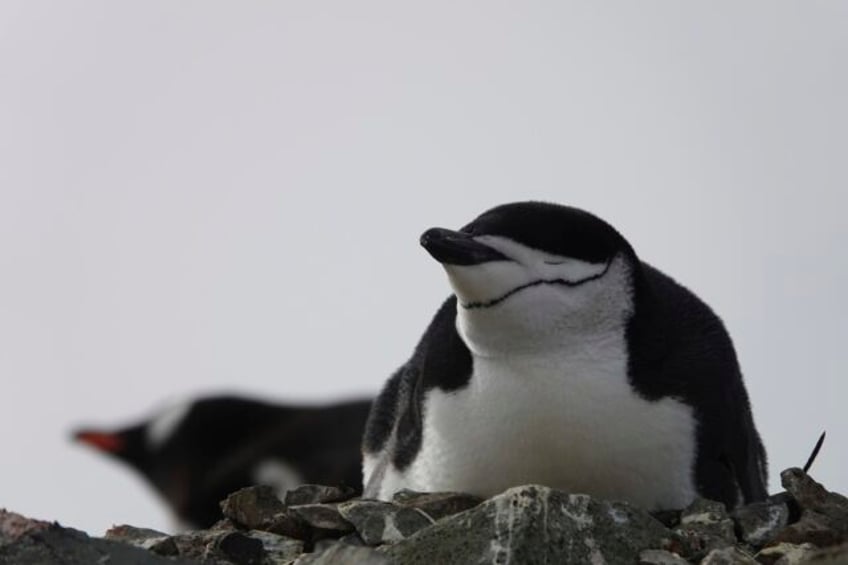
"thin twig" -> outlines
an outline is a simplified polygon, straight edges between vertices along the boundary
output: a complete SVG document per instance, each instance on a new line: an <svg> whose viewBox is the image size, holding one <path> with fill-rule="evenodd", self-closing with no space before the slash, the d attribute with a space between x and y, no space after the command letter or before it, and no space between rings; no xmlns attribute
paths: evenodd
<svg viewBox="0 0 848 565"><path fill-rule="evenodd" d="M813 463L816 458L825 439L826 431L823 431L818 440L815 446L806 463L803 468L804 473L808 473L807 472Z"/></svg>

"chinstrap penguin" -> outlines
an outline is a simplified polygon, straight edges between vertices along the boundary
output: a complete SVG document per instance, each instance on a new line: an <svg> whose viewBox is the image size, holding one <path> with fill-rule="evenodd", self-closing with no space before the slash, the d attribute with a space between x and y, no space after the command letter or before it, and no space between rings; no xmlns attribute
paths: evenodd
<svg viewBox="0 0 848 565"><path fill-rule="evenodd" d="M538 483L571 492L627 501L651 510L682 508L699 495L731 506L765 498L767 479L766 455L755 426L732 342L720 319L700 299L660 271L639 260L632 247L612 226L583 210L545 203L527 202L497 206L458 231L434 228L423 233L420 244L445 268L454 294L439 309L408 361L391 376L373 405L363 441L365 496L388 499L402 487L420 491L462 491L489 497L517 484Z"/></svg>
<svg viewBox="0 0 848 565"><path fill-rule="evenodd" d="M113 430L86 428L75 432L74 438L132 467L150 483L176 516L182 528L207 528L221 518L219 502L238 489L255 484L267 484L281 492L303 483L342 485L361 490L360 442L371 401L363 399L322 406L279 405L231 396L217 396L202 398L161 410L151 418L130 426Z"/></svg>

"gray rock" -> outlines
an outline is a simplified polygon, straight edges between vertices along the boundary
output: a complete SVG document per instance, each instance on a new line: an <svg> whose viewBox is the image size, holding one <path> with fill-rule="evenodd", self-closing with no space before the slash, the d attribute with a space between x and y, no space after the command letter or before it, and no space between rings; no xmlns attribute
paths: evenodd
<svg viewBox="0 0 848 565"><path fill-rule="evenodd" d="M309 537L309 528L303 521L286 513L280 513L275 515L267 522L262 526L262 530L272 533L295 539L304 540Z"/></svg>
<svg viewBox="0 0 848 565"><path fill-rule="evenodd" d="M753 557L738 547L726 547L724 548L711 550L707 555L700 563L700 565L758 565Z"/></svg>
<svg viewBox="0 0 848 565"><path fill-rule="evenodd" d="M728 515L724 505L719 502L698 498L687 507L681 511L679 528L695 528L704 530L718 536L726 538L731 542L735 541L734 527L733 522Z"/></svg>
<svg viewBox="0 0 848 565"><path fill-rule="evenodd" d="M0 547L17 541L27 536L34 535L51 529L55 524L48 522L32 519L23 516L0 508Z"/></svg>
<svg viewBox="0 0 848 565"><path fill-rule="evenodd" d="M125 543L116 541L89 537L85 533L56 524L34 520L0 509L0 565L45 565L49 564L76 565L88 565L104 563L134 565L200 565L197 561L171 557L164 557Z"/></svg>
<svg viewBox="0 0 848 565"><path fill-rule="evenodd" d="M684 510L661 513L668 530L656 517L623 503L606 502L534 485L517 487L487 501L459 493L435 493L399 492L392 503L355 499L338 502L338 497L349 497L349 491L312 485L291 491L286 501L326 501L285 505L269 487L254 487L234 493L222 505L226 517L211 529L172 536L159 531L129 526L115 526L101 539L51 523L33 520L0 509L0 565L125 563L131 565L275 565L339 563L396 564L489 562L494 563L639 563L643 565L683 565L688 560L705 565L743 564L792 565L801 563L848 564L848 498L829 491L796 468L782 473L785 492L735 510L731 518L721 504L699 499ZM747 552L761 548L754 558Z"/></svg>
<svg viewBox="0 0 848 565"><path fill-rule="evenodd" d="M798 503L803 510L812 510L837 520L848 521L848 498L840 494L828 491L799 468L791 468L781 472L781 482L784 487Z"/></svg>
<svg viewBox="0 0 848 565"><path fill-rule="evenodd" d="M435 520L470 509L479 505L485 499L469 494L449 492L435 493L423 493L404 489L396 493L393 498L393 503L400 506L419 509Z"/></svg>
<svg viewBox="0 0 848 565"><path fill-rule="evenodd" d="M811 543L820 547L824 547L841 544L847 539L845 529L848 524L835 523L831 518L810 510L804 510L800 519L777 533L773 538L772 542L798 544Z"/></svg>
<svg viewBox="0 0 848 565"><path fill-rule="evenodd" d="M754 548L760 548L773 539L777 533L787 526L789 519L789 507L784 503L768 500L740 507L733 511L732 517L743 540Z"/></svg>
<svg viewBox="0 0 848 565"><path fill-rule="evenodd" d="M270 523L276 515L285 512L285 506L275 493L273 488L263 485L243 488L229 495L225 501L221 502L221 506L224 517L247 529L262 529Z"/></svg>
<svg viewBox="0 0 848 565"><path fill-rule="evenodd" d="M168 538L155 539L149 540L141 544L141 548L163 556L169 557L181 554L180 553L179 549L173 539L174 538L166 537Z"/></svg>
<svg viewBox="0 0 848 565"><path fill-rule="evenodd" d="M309 504L289 507L288 513L292 515L314 529L332 532L336 532L340 534L348 533L354 530L353 525L344 518L340 513L337 505L331 504Z"/></svg>
<svg viewBox="0 0 848 565"><path fill-rule="evenodd" d="M340 538L324 538L318 540L314 542L311 554L312 553L319 554L331 548L340 543Z"/></svg>
<svg viewBox="0 0 848 565"><path fill-rule="evenodd" d="M675 543L672 549L690 561L699 561L712 551L735 545L737 541L733 522L728 515L722 503L699 498L681 512L679 526L674 529L675 537Z"/></svg>
<svg viewBox="0 0 848 565"><path fill-rule="evenodd" d="M338 540L339 543L357 546L362 546L366 545L360 536L356 533L352 533L341 537Z"/></svg>
<svg viewBox="0 0 848 565"><path fill-rule="evenodd" d="M801 516L797 523L791 524L776 534L774 539L779 542L799 544L808 542L821 547L836 545L848 542L848 498L836 493L830 492L799 469L792 468L781 472L782 484L798 504L801 509Z"/></svg>
<svg viewBox="0 0 848 565"><path fill-rule="evenodd" d="M266 554L261 540L252 538L245 532L222 530L197 530L176 535L171 538L176 545L180 556L200 560L207 564L261 565Z"/></svg>
<svg viewBox="0 0 848 565"><path fill-rule="evenodd" d="M339 511L346 520L353 524L357 532L366 545L377 545L397 542L432 524L434 520L417 508L400 507L390 503L371 500L354 500L339 505Z"/></svg>
<svg viewBox="0 0 848 565"><path fill-rule="evenodd" d="M103 537L109 540L119 541L136 545L152 539L156 539L170 536L160 531L147 528L140 528L128 525L117 525L106 531Z"/></svg>
<svg viewBox="0 0 848 565"><path fill-rule="evenodd" d="M327 549L319 553L305 554L295 561L293 565L337 565L341 564L370 565L392 565L392 561L383 554L369 547L348 545L347 544L335 543Z"/></svg>
<svg viewBox="0 0 848 565"><path fill-rule="evenodd" d="M214 543L208 549L207 555L211 557L217 557L219 555L228 561L237 565L263 565L265 556L265 551L262 541L238 532L226 532L214 539Z"/></svg>
<svg viewBox="0 0 848 565"><path fill-rule="evenodd" d="M200 530L198 531L190 531L175 535L170 538L177 547L178 554L182 557L199 560L206 560L216 562L228 561L228 558L215 548L217 538L230 534L229 531Z"/></svg>
<svg viewBox="0 0 848 565"><path fill-rule="evenodd" d="M625 503L598 501L584 495L571 495L542 486L529 485L510 489L472 509L443 519L402 541L379 548L401 565L441 563L445 565L475 562L504 563L606 563L612 565L619 563L634 563L639 552L645 549L662 547L671 533L647 513Z"/></svg>
<svg viewBox="0 0 848 565"><path fill-rule="evenodd" d="M643 550L639 555L639 565L688 565L689 562L677 554L669 551L656 549Z"/></svg>
<svg viewBox="0 0 848 565"><path fill-rule="evenodd" d="M160 555L167 556L171 556L178 555L178 548L171 536L160 531L144 528L138 528L127 525L119 525L111 528L105 533L104 538L109 540L118 541L148 550Z"/></svg>
<svg viewBox="0 0 848 565"><path fill-rule="evenodd" d="M650 514L668 528L673 529L679 525L681 512L680 510L661 510L657 511L652 511Z"/></svg>
<svg viewBox="0 0 848 565"><path fill-rule="evenodd" d="M775 545L767 547L759 551L755 556L756 561L763 565L796 565L805 562L817 549L813 544L805 544L799 545L787 543L780 543Z"/></svg>
<svg viewBox="0 0 848 565"><path fill-rule="evenodd" d="M842 544L840 545L814 551L808 555L809 563L817 565L844 565L848 564L848 544Z"/></svg>
<svg viewBox="0 0 848 565"><path fill-rule="evenodd" d="M208 529L213 530L222 530L231 531L242 530L244 527L237 524L231 520L227 518L223 518L219 520Z"/></svg>
<svg viewBox="0 0 848 565"><path fill-rule="evenodd" d="M304 550L304 544L302 541L267 532L253 530L248 533L249 537L257 540L262 543L266 558L266 562L273 565L289 563L299 556Z"/></svg>
<svg viewBox="0 0 848 565"><path fill-rule="evenodd" d="M355 496L355 490L348 487L338 487L308 484L303 484L286 492L284 498L285 505L290 506L338 502L349 500Z"/></svg>
<svg viewBox="0 0 848 565"><path fill-rule="evenodd" d="M322 552L338 544L343 544L361 547L366 545L356 532L347 534L339 538L326 538L317 540L313 546L313 550L316 554Z"/></svg>
<svg viewBox="0 0 848 565"><path fill-rule="evenodd" d="M163 556L175 556L179 555L178 548L174 540L170 537L165 537L167 538L153 539L149 540L143 543L141 547L150 551Z"/></svg>
<svg viewBox="0 0 848 565"><path fill-rule="evenodd" d="M796 500L792 496L791 494L785 491L781 491L768 497L765 501L774 504L784 504L788 507L789 513L789 522L791 523L800 518L801 510Z"/></svg>

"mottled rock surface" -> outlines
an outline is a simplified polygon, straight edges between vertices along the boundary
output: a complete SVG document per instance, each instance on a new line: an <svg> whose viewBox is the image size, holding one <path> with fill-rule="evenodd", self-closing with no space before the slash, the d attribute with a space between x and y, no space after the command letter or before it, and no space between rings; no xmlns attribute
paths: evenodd
<svg viewBox="0 0 848 565"><path fill-rule="evenodd" d="M398 563L409 564L441 563L446 565L475 562L500 563L631 563L642 549L661 546L670 533L666 528L647 513L623 503L598 501L584 495L571 495L542 486L530 485L511 489L470 510L441 520L411 537L382 549Z"/></svg>
<svg viewBox="0 0 848 565"><path fill-rule="evenodd" d="M482 498L468 494L451 492L443 493L424 493L407 490L401 490L393 496L393 503L402 506L421 510L434 520L438 520L447 516L453 515L477 506L483 502Z"/></svg>
<svg viewBox="0 0 848 565"><path fill-rule="evenodd" d="M262 485L243 488L233 493L221 503L222 513L224 517L241 526L251 529L261 529L269 525L273 520L275 516L285 511L286 507L276 494L272 487Z"/></svg>
<svg viewBox="0 0 848 565"><path fill-rule="evenodd" d="M644 550L639 554L638 561L639 565L687 565L689 562L677 554L666 550L652 549Z"/></svg>
<svg viewBox="0 0 848 565"><path fill-rule="evenodd" d="M848 542L848 498L840 494L828 491L800 469L790 468L781 473L782 485L797 503L801 510L800 519L778 532L773 538L777 541L797 544L810 543L820 547L824 547L841 544Z"/></svg>
<svg viewBox="0 0 848 565"><path fill-rule="evenodd" d="M266 560L274 564L281 563L279 564L287 563L295 559L304 552L304 544L302 541L267 532L253 530L248 533L250 537L259 541L262 543Z"/></svg>
<svg viewBox="0 0 848 565"><path fill-rule="evenodd" d="M778 543L763 549L755 555L756 562L766 565L774 565L779 563L781 565L794 565L808 561L811 556L817 551L817 548L811 544L807 543L800 545L785 543Z"/></svg>
<svg viewBox="0 0 848 565"><path fill-rule="evenodd" d="M30 519L4 510L0 510L0 565L47 565L52 564L85 565L107 563L134 565L191 565L196 562L179 558L164 557L147 550L122 542L90 537L82 532L55 524Z"/></svg>
<svg viewBox="0 0 848 565"><path fill-rule="evenodd" d="M295 561L295 565L336 565L345 564L368 565L392 565L392 561L388 557L374 549L368 547L354 546L342 544L338 544L323 551L303 555Z"/></svg>
<svg viewBox="0 0 848 565"><path fill-rule="evenodd" d="M701 565L758 565L752 555L737 547L730 546L719 549L714 549L709 552L705 558L701 561Z"/></svg>
<svg viewBox="0 0 848 565"><path fill-rule="evenodd" d="M809 554L809 563L820 565L844 565L848 564L848 544L843 544L816 550Z"/></svg>
<svg viewBox="0 0 848 565"><path fill-rule="evenodd" d="M213 528L174 535L126 525L112 527L102 539L57 524L30 519L0 510L0 565L87 565L94 564L163 565L315 565L343 563L382 565L493 563L529 564L533 563L679 565L694 563L704 565L793 565L803 563L848 564L848 498L829 491L796 468L781 474L787 491L729 512L721 504L700 498L684 509L651 514L625 503L605 501L535 485L519 486L485 501L467 494L398 492L391 503L353 498L347 489L308 484L287 492L283 501L268 487L252 487L235 492L222 503L223 518Z"/></svg>
<svg viewBox="0 0 848 565"><path fill-rule="evenodd" d="M742 540L753 547L759 548L775 537L776 534L788 525L790 513L786 502L774 499L748 505L739 508L733 512L732 516Z"/></svg>
<svg viewBox="0 0 848 565"><path fill-rule="evenodd" d="M286 506L340 502L353 498L355 494L355 490L348 487L336 487L319 485L305 484L297 487L286 492L284 500Z"/></svg>
<svg viewBox="0 0 848 565"><path fill-rule="evenodd" d="M341 515L353 525L363 542L368 545L377 545L396 542L406 538L420 530L429 526L435 522L432 518L418 508L400 507L390 503L370 500L358 500L340 504L339 509Z"/></svg>
<svg viewBox="0 0 848 565"><path fill-rule="evenodd" d="M152 551L154 553L165 556L178 555L179 551L173 539L168 534L155 530L144 528L138 528L127 525L121 525L113 527L105 533L104 538L110 540L119 541Z"/></svg>
<svg viewBox="0 0 848 565"><path fill-rule="evenodd" d="M339 511L338 506L333 504L307 504L289 507L287 513L296 517L312 529L332 535L335 533L342 534L349 533L354 530L353 525L343 517Z"/></svg>
<svg viewBox="0 0 848 565"><path fill-rule="evenodd" d="M681 512L678 526L674 529L675 539L673 546L676 552L688 559L696 562L701 560L714 550L736 545L737 540L733 521L729 517L723 504L699 498Z"/></svg>

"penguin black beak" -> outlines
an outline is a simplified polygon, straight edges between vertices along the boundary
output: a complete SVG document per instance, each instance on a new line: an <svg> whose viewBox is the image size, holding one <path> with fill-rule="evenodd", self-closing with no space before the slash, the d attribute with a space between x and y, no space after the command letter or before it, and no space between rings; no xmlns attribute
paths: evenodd
<svg viewBox="0 0 848 565"><path fill-rule="evenodd" d="M498 251L474 240L471 235L442 228L431 228L423 233L420 239L420 243L430 254L434 258L442 264L451 265L467 266L496 261L506 261L511 260Z"/></svg>

